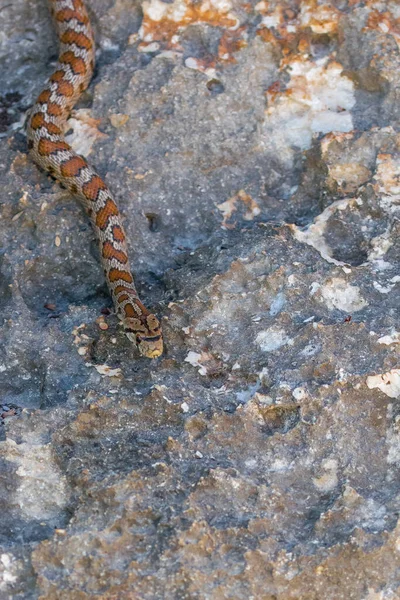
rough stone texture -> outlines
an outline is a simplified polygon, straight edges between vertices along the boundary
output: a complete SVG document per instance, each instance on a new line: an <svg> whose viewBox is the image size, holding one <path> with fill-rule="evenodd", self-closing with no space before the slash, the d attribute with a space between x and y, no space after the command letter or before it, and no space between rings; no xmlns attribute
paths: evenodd
<svg viewBox="0 0 400 600"><path fill-rule="evenodd" d="M99 46L97 74L71 119L69 136L78 152L86 153L114 190L123 212L143 300L163 317L167 352L157 362L139 358L111 315L101 314L109 304L88 221L74 200L28 161L22 127L26 112L52 68L57 50L45 0L4 0L0 7L0 185L1 428L0 598L55 600L117 599L392 600L400 597L399 485L400 437L399 291L400 227L400 10L397 0L263 0L257 3L240 0L144 0L88 0Z"/></svg>

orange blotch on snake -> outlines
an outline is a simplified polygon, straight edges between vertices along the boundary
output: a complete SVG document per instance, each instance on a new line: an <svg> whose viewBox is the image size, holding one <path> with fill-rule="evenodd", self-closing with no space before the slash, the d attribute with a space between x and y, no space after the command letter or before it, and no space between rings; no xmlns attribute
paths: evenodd
<svg viewBox="0 0 400 600"><path fill-rule="evenodd" d="M130 318L135 317L136 317L138 313L137 312L134 307L131 303L124 305L124 307L125 315Z"/></svg>
<svg viewBox="0 0 400 600"><path fill-rule="evenodd" d="M62 112L63 112L61 107L57 104L53 102L48 102L47 105L47 111L49 115L57 117L57 116L61 116Z"/></svg>
<svg viewBox="0 0 400 600"><path fill-rule="evenodd" d="M146 316L151 315L151 314L147 308L137 299L136 301L135 299L135 303L138 309L137 312L138 314L142 314Z"/></svg>
<svg viewBox="0 0 400 600"><path fill-rule="evenodd" d="M109 218L112 216L118 216L119 212L116 204L112 200L108 199L103 207L97 212L96 219L96 224L100 229L105 230L108 224Z"/></svg>
<svg viewBox="0 0 400 600"><path fill-rule="evenodd" d="M65 77L65 71L63 70L56 70L50 77L50 81L53 82L57 82L61 80Z"/></svg>
<svg viewBox="0 0 400 600"><path fill-rule="evenodd" d="M72 70L75 75L84 75L86 72L86 67L85 63L83 59L77 56L71 51L67 51L59 57L59 62L64 64L68 64Z"/></svg>
<svg viewBox="0 0 400 600"><path fill-rule="evenodd" d="M60 165L60 169L61 173L64 177L74 177L78 176L81 169L87 166L86 161L82 157L78 156L73 156L73 157Z"/></svg>
<svg viewBox="0 0 400 600"><path fill-rule="evenodd" d="M71 149L67 143L63 141L52 141L45 138L39 139L38 148L38 153L42 156L46 156L61 151L67 151Z"/></svg>
<svg viewBox="0 0 400 600"><path fill-rule="evenodd" d="M85 13L86 12L82 0L72 0L72 4L74 8L77 12Z"/></svg>
<svg viewBox="0 0 400 600"><path fill-rule="evenodd" d="M124 302L129 299L129 296L126 294L122 294L118 297L118 301L121 303Z"/></svg>
<svg viewBox="0 0 400 600"><path fill-rule="evenodd" d="M78 47L84 49L89 50L92 48L93 44L91 39L87 37L84 33L75 31L68 28L62 35L60 39L62 43L69 44L74 44Z"/></svg>
<svg viewBox="0 0 400 600"><path fill-rule="evenodd" d="M116 241L121 242L125 241L125 236L124 232L120 226L118 225L114 225L112 228L112 232L113 236Z"/></svg>
<svg viewBox="0 0 400 600"><path fill-rule="evenodd" d="M113 268L109 270L109 279L112 283L113 282L120 280L125 281L128 283L132 283L133 279L131 274L127 271L126 271Z"/></svg>
<svg viewBox="0 0 400 600"><path fill-rule="evenodd" d="M74 86L69 82L65 80L62 80L58 82L57 86L57 90L60 95L67 97L72 97L74 94Z"/></svg>
<svg viewBox="0 0 400 600"><path fill-rule="evenodd" d="M107 189L106 185L98 175L93 175L91 179L82 186L82 190L84 194L89 200L94 201L98 200L98 195L101 190Z"/></svg>
<svg viewBox="0 0 400 600"><path fill-rule="evenodd" d="M45 121L43 113L36 113L32 116L30 124L32 129L36 130L43 126L43 124Z"/></svg>
<svg viewBox="0 0 400 600"><path fill-rule="evenodd" d="M52 122L48 122L46 121L43 126L45 127L50 134L55 135L62 135L62 132L60 128L53 123Z"/></svg>
<svg viewBox="0 0 400 600"><path fill-rule="evenodd" d="M36 113L32 116L30 125L33 130L39 129L43 126L50 134L57 135L61 135L62 133L61 129L53 123L45 120L43 113Z"/></svg>
<svg viewBox="0 0 400 600"><path fill-rule="evenodd" d="M56 12L55 17L56 21L61 22L67 22L73 19L76 19L80 25L85 25L89 22L89 18L85 13L79 14L74 10L66 8Z"/></svg>
<svg viewBox="0 0 400 600"><path fill-rule="evenodd" d="M47 89L41 92L37 100L37 102L41 104L45 104L49 102L51 95L51 91Z"/></svg>
<svg viewBox="0 0 400 600"><path fill-rule="evenodd" d="M102 248L102 256L107 259L114 259L122 264L126 264L128 261L128 257L124 252L114 248L113 244L109 241L105 241Z"/></svg>

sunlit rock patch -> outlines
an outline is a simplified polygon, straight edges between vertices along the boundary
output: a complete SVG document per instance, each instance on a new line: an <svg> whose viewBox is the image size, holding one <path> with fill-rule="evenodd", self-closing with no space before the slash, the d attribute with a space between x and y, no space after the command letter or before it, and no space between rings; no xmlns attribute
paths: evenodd
<svg viewBox="0 0 400 600"><path fill-rule="evenodd" d="M285 67L291 78L282 92L273 91L267 94L268 105L264 127L265 145L273 144L276 149L281 143L303 149L310 148L312 138L315 133L325 133L333 131L342 132L348 132L354 129L350 110L355 105L354 86L352 81L343 75L343 69L341 65L326 58L315 61L304 60L297 58Z"/></svg>
<svg viewBox="0 0 400 600"><path fill-rule="evenodd" d="M376 191L380 196L380 201L385 208L390 212L394 213L398 213L400 206L400 157L396 154L379 154L377 157L377 168L374 178Z"/></svg>

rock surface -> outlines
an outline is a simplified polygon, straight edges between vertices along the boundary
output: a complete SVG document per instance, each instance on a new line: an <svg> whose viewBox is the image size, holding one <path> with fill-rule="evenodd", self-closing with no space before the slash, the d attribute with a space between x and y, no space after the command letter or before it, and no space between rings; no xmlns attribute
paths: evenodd
<svg viewBox="0 0 400 600"><path fill-rule="evenodd" d="M399 291L400 227L400 10L397 0L265 0L249 3L242 0L88 0L99 48L97 74L70 121L69 140L95 165L114 191L124 216L141 297L163 318L167 352L157 362L139 358L111 315L101 310L110 306L88 221L74 199L28 161L22 123L54 63L57 47L45 0L2 1L0 50L0 180L1 431L0 598L55 600L117 599L392 600L400 597L399 487L400 435Z"/></svg>

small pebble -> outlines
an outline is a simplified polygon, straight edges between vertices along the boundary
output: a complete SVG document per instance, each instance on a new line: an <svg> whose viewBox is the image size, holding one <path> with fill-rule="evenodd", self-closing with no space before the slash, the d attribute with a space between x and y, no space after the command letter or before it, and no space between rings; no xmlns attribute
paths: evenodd
<svg viewBox="0 0 400 600"><path fill-rule="evenodd" d="M121 127L127 123L129 119L129 115L117 113L118 114L113 114L110 116L110 120L113 127L117 128Z"/></svg>
<svg viewBox="0 0 400 600"><path fill-rule="evenodd" d="M56 310L56 305L52 303L45 303L44 306L47 310L52 311Z"/></svg>

